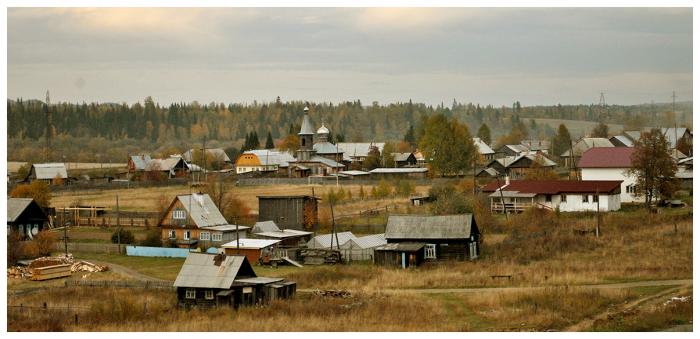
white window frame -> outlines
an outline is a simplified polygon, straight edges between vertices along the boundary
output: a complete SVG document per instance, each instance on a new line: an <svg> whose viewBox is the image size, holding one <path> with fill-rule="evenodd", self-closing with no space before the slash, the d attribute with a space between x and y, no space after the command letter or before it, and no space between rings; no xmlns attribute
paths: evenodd
<svg viewBox="0 0 700 339"><path fill-rule="evenodd" d="M218 232L216 232L211 234L211 241L222 241L222 233Z"/></svg>
<svg viewBox="0 0 700 339"><path fill-rule="evenodd" d="M172 218L176 220L185 220L186 218L186 214L184 210L177 209L172 211Z"/></svg>
<svg viewBox="0 0 700 339"><path fill-rule="evenodd" d="M567 202L567 198L566 194L561 194L561 202L565 203Z"/></svg>
<svg viewBox="0 0 700 339"><path fill-rule="evenodd" d="M168 238L171 239L176 239L177 235L176 237L176 231L174 230L169 230L168 233Z"/></svg>
<svg viewBox="0 0 700 339"><path fill-rule="evenodd" d="M185 290L185 298L188 299L196 299L196 290L194 289L189 288Z"/></svg>
<svg viewBox="0 0 700 339"><path fill-rule="evenodd" d="M205 299L208 300L213 300L214 298L214 291L212 290L205 290Z"/></svg>
<svg viewBox="0 0 700 339"><path fill-rule="evenodd" d="M424 250L426 259L436 259L436 245L434 244L426 244Z"/></svg>
<svg viewBox="0 0 700 339"><path fill-rule="evenodd" d="M183 232L183 240L190 240L190 232L191 231L187 230Z"/></svg>
<svg viewBox="0 0 700 339"><path fill-rule="evenodd" d="M208 232L200 232L200 240L209 240L211 239L210 235L212 235Z"/></svg>
<svg viewBox="0 0 700 339"><path fill-rule="evenodd" d="M589 203L589 195L585 194L587 195L583 195L582 198L582 202L585 203Z"/></svg>

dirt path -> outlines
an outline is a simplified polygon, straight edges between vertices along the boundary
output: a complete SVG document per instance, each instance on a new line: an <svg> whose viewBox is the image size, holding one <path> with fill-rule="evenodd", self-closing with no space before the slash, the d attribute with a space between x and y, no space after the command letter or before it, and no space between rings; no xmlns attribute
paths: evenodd
<svg viewBox="0 0 700 339"><path fill-rule="evenodd" d="M421 289L388 289L380 290L381 293L394 294L415 293L430 294L453 293L483 293L506 292L520 292L541 290L549 288L564 287L564 285L552 285L550 286L532 286L510 287L494 287L472 288L443 288ZM566 287L578 288L613 289L631 288L635 287L666 286L692 285L692 279L682 279L678 280L663 280L641 281L621 283L600 284L566 285ZM298 292L312 292L317 289L298 289Z"/></svg>
<svg viewBox="0 0 700 339"><path fill-rule="evenodd" d="M598 320L605 319L611 315L633 309L633 308L637 307L643 303L664 297L677 292L681 289L688 286L686 283L685 285L678 287L666 289L658 293L632 301L607 310L594 316L594 317L585 319L578 323L564 329L564 331L575 332L584 331L589 328ZM660 287L664 285L656 285Z"/></svg>
<svg viewBox="0 0 700 339"><path fill-rule="evenodd" d="M166 281L161 279L155 278L141 273L134 270L121 265L103 261L90 260L90 262L101 265L109 266L109 269L114 272L122 275L129 278L140 281Z"/></svg>

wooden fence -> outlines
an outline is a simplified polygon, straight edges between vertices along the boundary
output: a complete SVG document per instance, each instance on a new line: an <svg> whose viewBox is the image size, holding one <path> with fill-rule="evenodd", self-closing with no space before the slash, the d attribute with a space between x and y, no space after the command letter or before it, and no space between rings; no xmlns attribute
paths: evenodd
<svg viewBox="0 0 700 339"><path fill-rule="evenodd" d="M102 287L125 288L159 289L174 290L173 281L137 281L115 280L66 280L64 284L65 287L77 286L78 287Z"/></svg>
<svg viewBox="0 0 700 339"><path fill-rule="evenodd" d="M101 243L67 243L68 251L72 253L73 252L97 253L114 254L119 254L124 252L125 243L121 245L121 250L119 244ZM63 252L65 250L65 246L63 242L58 242L54 244L53 251L59 252Z"/></svg>
<svg viewBox="0 0 700 339"><path fill-rule="evenodd" d="M56 208L56 215L54 219L54 225L61 228L66 222L70 222L72 226L117 227L149 227L156 226L161 216L159 212L120 212L119 217L115 212L102 213L98 213L102 210L92 213L86 209L81 211L66 210L64 214L63 208Z"/></svg>

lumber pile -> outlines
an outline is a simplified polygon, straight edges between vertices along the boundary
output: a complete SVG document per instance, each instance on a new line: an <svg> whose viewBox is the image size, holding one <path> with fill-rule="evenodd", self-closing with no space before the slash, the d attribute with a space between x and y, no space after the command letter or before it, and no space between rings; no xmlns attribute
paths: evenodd
<svg viewBox="0 0 700 339"><path fill-rule="evenodd" d="M34 260L29 263L26 268L21 266L12 266L7 269L7 277L17 279L44 280L69 276L74 272L89 272L82 277L85 278L92 272L103 272L109 270L108 266L95 264L87 261L75 261L70 253L68 256L62 255L54 257L41 257Z"/></svg>
<svg viewBox="0 0 700 339"><path fill-rule="evenodd" d="M73 263L71 267L71 272L101 272L106 271L108 270L108 266L100 265L92 263L85 261L79 261L74 263Z"/></svg>
<svg viewBox="0 0 700 339"><path fill-rule="evenodd" d="M71 271L71 264L60 264L56 265L44 266L30 269L32 275L30 278L30 280L40 281L45 280L70 276L72 272Z"/></svg>
<svg viewBox="0 0 700 339"><path fill-rule="evenodd" d="M13 266L15 267L9 267L7 270L7 275L8 279L12 278L14 279L18 279L29 278L31 275L31 273L27 271L27 269L23 267L17 266Z"/></svg>
<svg viewBox="0 0 700 339"><path fill-rule="evenodd" d="M341 263L341 256L340 251L336 250L326 249L303 249L300 251L300 255L304 260L304 264L307 265L332 264Z"/></svg>

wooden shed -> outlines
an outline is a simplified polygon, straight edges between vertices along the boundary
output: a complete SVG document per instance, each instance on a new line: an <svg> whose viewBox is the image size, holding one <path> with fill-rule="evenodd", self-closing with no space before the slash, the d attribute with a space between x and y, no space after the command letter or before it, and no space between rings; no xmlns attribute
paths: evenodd
<svg viewBox="0 0 700 339"><path fill-rule="evenodd" d="M7 219L8 235L13 233L18 234L21 240L31 239L44 229L49 227L49 218L42 208L32 198L9 198L7 201Z"/></svg>
<svg viewBox="0 0 700 339"><path fill-rule="evenodd" d="M268 262L273 257L277 244L281 242L279 239L240 239L237 241L232 241L221 246L227 255L242 255L247 257L248 261L253 263Z"/></svg>
<svg viewBox="0 0 700 339"><path fill-rule="evenodd" d="M291 195L287 196L258 196L259 206L259 221L274 221L281 229L308 230L312 230L318 219L318 202L319 198L308 195Z"/></svg>
<svg viewBox="0 0 700 339"><path fill-rule="evenodd" d="M375 248L374 253L374 264L382 266L403 268L416 267L420 265L425 261L424 254L425 243L407 243L391 243Z"/></svg>

